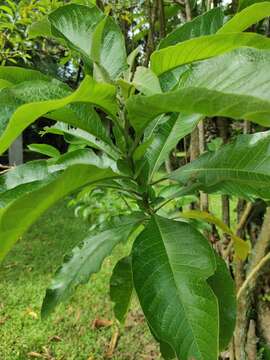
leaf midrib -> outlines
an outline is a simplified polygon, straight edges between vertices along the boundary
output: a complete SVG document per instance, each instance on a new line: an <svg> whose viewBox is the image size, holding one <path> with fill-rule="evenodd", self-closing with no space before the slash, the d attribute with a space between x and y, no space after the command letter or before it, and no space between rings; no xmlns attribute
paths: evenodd
<svg viewBox="0 0 270 360"><path fill-rule="evenodd" d="M159 225L157 219L156 221L156 217L154 217L154 220L155 222L161 237L163 246L164 246L165 252L168 262L175 284L175 288L176 286L179 301L182 305L184 310L185 316L188 321L189 327L190 325L191 332L193 336L194 341L196 345L196 347L200 355L202 360L203 360L203 357L198 345L196 337L195 338L193 327L192 327L190 319L187 314L186 308L181 299L181 296L178 289L177 282L175 278L172 265L170 261L164 239L163 240L162 232Z"/></svg>

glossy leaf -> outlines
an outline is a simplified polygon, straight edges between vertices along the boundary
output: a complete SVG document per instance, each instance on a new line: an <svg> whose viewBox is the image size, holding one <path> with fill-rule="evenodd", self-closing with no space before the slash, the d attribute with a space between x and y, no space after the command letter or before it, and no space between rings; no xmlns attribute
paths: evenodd
<svg viewBox="0 0 270 360"><path fill-rule="evenodd" d="M200 189L208 193L218 192L219 191L226 194L230 194L249 199L254 199L258 197L266 200L270 200L270 190L269 186L270 178L270 131L248 135L239 136L233 143L223 146L214 153L210 152L201 156L196 160L189 164L184 166L170 174L170 178L184 184L192 183L197 184Z"/></svg>
<svg viewBox="0 0 270 360"><path fill-rule="evenodd" d="M142 132L147 125L156 117L160 114L168 112L181 112L202 114L206 116L215 116L219 115L236 119L245 119L250 120L265 126L270 126L270 103L269 98L270 92L268 67L270 63L269 50L259 50L247 48L249 49L238 49L230 53L196 64L179 87L179 89L172 92L150 96L134 96L128 100L127 104L130 120L132 124L138 133Z"/></svg>
<svg viewBox="0 0 270 360"><path fill-rule="evenodd" d="M94 183L100 180L110 178L117 176L110 168L98 168L95 163L96 159L94 159L94 165L79 164L70 166L66 169L44 179L42 184L39 184L38 189L34 186L32 191L29 187L28 192L24 192L21 197L16 194L16 199L10 202L8 205L1 209L0 216L0 259L1 261L18 239L41 214L60 199L83 186L89 184ZM2 199L0 195L0 204Z"/></svg>
<svg viewBox="0 0 270 360"><path fill-rule="evenodd" d="M24 129L40 117L48 113L62 108L74 102L88 102L98 106L114 116L116 112L115 93L115 87L111 85L107 84L96 83L91 77L87 76L76 91L70 94L64 88L45 82L36 81L23 83L16 86L3 89L0 93L0 102L3 106L0 111L1 116L2 115L0 127L0 153L3 153Z"/></svg>
<svg viewBox="0 0 270 360"><path fill-rule="evenodd" d="M219 338L219 345L220 351L224 350L228 346L233 334L234 329L236 321L236 312L237 306L235 285L224 260L216 254L216 260L217 268L215 274L208 279L207 281L213 290L218 300L219 308L219 327L220 331Z"/></svg>
<svg viewBox="0 0 270 360"><path fill-rule="evenodd" d="M102 75L105 70L105 78L107 73L110 79L116 80L122 72L127 69L127 63L126 56L125 43L124 38L119 27L111 17L106 17L98 24L94 32L93 37L93 41L91 49L91 58L97 65Z"/></svg>
<svg viewBox="0 0 270 360"><path fill-rule="evenodd" d="M144 219L144 215L140 213L132 213L134 214L114 218L108 223L106 222L100 230L88 235L81 245L74 248L71 255L66 258L61 268L57 272L49 288L47 289L45 298L42 307L42 316L45 317L54 309L57 304L66 299L72 294L78 285L88 282L91 275L99 271L104 260L109 255L110 255L114 247L121 242L127 241L130 235L143 220Z"/></svg>
<svg viewBox="0 0 270 360"><path fill-rule="evenodd" d="M201 15L196 17L191 21L185 23L166 36L164 39L162 39L159 45L159 49L174 45L181 42L197 37L204 35L208 35L216 33L218 29L222 27L224 20L224 15L223 11L221 7L217 7Z"/></svg>
<svg viewBox="0 0 270 360"><path fill-rule="evenodd" d="M154 216L144 230L135 241L132 252L132 264L134 284L138 297L147 320L157 338L161 341L167 343L176 353L178 358L185 360L193 358L199 359L216 360L218 353L218 332L219 321L217 300L206 280L214 274L216 266L214 253L207 240L196 230L188 224Z"/></svg>
<svg viewBox="0 0 270 360"><path fill-rule="evenodd" d="M110 281L110 297L112 302L114 302L114 312L115 316L120 323L124 322L127 312L128 312L133 292L133 280L131 264L131 257L125 257L118 261L118 262L114 268Z"/></svg>
<svg viewBox="0 0 270 360"><path fill-rule="evenodd" d="M243 31L247 29L254 24L269 16L270 16L270 2L260 2L262 3L257 3L250 6L238 13L230 20L226 23L224 25L218 32L219 34L239 32Z"/></svg>
<svg viewBox="0 0 270 360"><path fill-rule="evenodd" d="M64 39L68 46L82 53L84 57L89 59L91 53L92 41L94 30L99 22L103 19L104 15L96 6L91 7L77 4L70 4L59 8L50 14L48 18L52 27L52 34L57 37Z"/></svg>
<svg viewBox="0 0 270 360"><path fill-rule="evenodd" d="M151 57L151 68L158 76L181 65L182 65L209 58L228 52L243 46L261 49L270 49L270 40L263 36L251 33L234 33L230 34L219 34L204 36L188 40L177 45L172 46L154 52Z"/></svg>
<svg viewBox="0 0 270 360"><path fill-rule="evenodd" d="M35 152L45 155L49 157L56 158L60 156L60 153L58 149L51 145L45 144L31 144L27 146L29 150Z"/></svg>

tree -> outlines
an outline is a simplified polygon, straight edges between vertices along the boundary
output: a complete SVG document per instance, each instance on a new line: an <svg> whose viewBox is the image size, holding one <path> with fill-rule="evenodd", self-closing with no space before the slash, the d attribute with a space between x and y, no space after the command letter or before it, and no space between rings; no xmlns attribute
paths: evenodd
<svg viewBox="0 0 270 360"><path fill-rule="evenodd" d="M203 154L190 163L166 175L160 176L158 171L180 139L192 132L202 118L217 116L248 120L265 127L270 126L269 78L270 40L264 36L243 31L270 14L270 3L259 3L245 9L223 25L223 17L220 9L212 10L177 29L161 42L158 49L151 54L150 67L137 67L134 73L134 53L126 57L125 40L117 23L93 5L68 4L54 11L42 23L36 24L36 29L80 54L84 67L85 76L75 91L60 81L36 71L13 67L0 67L0 84L1 120L0 153L4 152L24 129L42 116L57 121L47 132L69 135L85 143L85 147L61 155L44 144L42 151L52 155L50 159L30 162L2 174L0 182L0 259L4 257L24 232L46 209L65 196L86 186L115 188L137 204L137 209L127 214L114 217L95 228L80 246L75 248L59 270L47 291L41 314L46 317L58 303L70 296L77 286L88 281L91 275L98 271L103 261L120 242L133 239L132 253L116 265L111 282L111 295L115 305L115 314L119 321L124 320L134 288L151 331L158 342L165 359L217 359L219 352L228 345L235 325L236 299L234 284L224 261L213 248L206 237L192 224L191 219L198 219L215 224L231 236L236 259L246 259L250 245L231 231L222 221L207 213L198 211L169 213L165 208L169 201L200 191L240 196L251 201L257 198L269 201L270 158L269 149L270 132L266 131L240 136L215 151ZM156 186L163 182L174 183L175 192L159 196ZM214 33L201 36L197 29L202 27L206 20L215 23ZM110 121L114 136L109 136L103 122L105 118ZM190 40L189 32L198 35ZM245 289L253 277L246 279Z"/></svg>

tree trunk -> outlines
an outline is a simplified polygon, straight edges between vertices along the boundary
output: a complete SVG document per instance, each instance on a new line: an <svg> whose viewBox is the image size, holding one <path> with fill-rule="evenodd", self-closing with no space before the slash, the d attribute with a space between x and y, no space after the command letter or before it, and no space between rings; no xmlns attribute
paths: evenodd
<svg viewBox="0 0 270 360"><path fill-rule="evenodd" d="M19 165L23 163L23 139L22 135L16 139L10 147L9 150L9 165L13 166L14 165Z"/></svg>

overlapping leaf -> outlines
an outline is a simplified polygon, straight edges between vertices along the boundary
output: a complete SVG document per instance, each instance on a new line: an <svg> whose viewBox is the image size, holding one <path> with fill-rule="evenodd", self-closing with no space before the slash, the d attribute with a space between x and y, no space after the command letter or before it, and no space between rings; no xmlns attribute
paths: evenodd
<svg viewBox="0 0 270 360"><path fill-rule="evenodd" d="M243 49L238 49L230 53L222 55L216 58L206 60L193 66L185 80L180 84L179 89L172 92L150 96L134 96L127 102L127 106L131 122L138 133L141 133L148 124L159 114L169 112L177 112L196 113L211 116L219 115L239 119L247 119L266 126L270 126L270 106L269 95L270 97L269 74L270 54L269 50L261 50L247 48Z"/></svg>
<svg viewBox="0 0 270 360"><path fill-rule="evenodd" d="M270 131L248 135L239 136L233 143L224 146L215 152L206 153L191 163L171 173L170 178L184 184L193 183L198 184L201 190L210 193L219 191L226 194L232 194L241 197L251 199L258 198L270 200Z"/></svg>
<svg viewBox="0 0 270 360"><path fill-rule="evenodd" d="M30 163L14 169L14 170L5 174L1 178L1 187L0 202L1 206L0 217L0 261L4 257L18 239L29 227L44 211L66 195L78 189L82 186L118 176L110 167L89 150L84 150L84 156L80 150L77 154L68 154L69 158L59 159L57 165L46 166L45 162Z"/></svg>
<svg viewBox="0 0 270 360"><path fill-rule="evenodd" d="M257 3L250 6L238 13L221 28L217 33L221 34L228 33L240 32L245 30L254 24L269 16L270 16L270 2L260 2L262 3Z"/></svg>
<svg viewBox="0 0 270 360"><path fill-rule="evenodd" d="M181 42L197 37L204 35L208 35L216 33L218 29L222 27L224 20L224 15L223 11L221 7L217 7L195 18L191 21L185 23L173 31L169 34L163 39L161 41L159 45L159 49L174 45Z"/></svg>
<svg viewBox="0 0 270 360"><path fill-rule="evenodd" d="M216 266L214 253L206 239L196 230L188 224L174 221L155 216L135 241L132 252L132 264L134 284L143 310L147 320L156 338L169 345L176 353L178 358L185 360L193 358L204 360L216 360L218 353L219 320L217 300L206 280L214 274Z"/></svg>
<svg viewBox="0 0 270 360"><path fill-rule="evenodd" d="M79 102L86 102L102 108L114 117L117 110L117 106L115 100L115 87L108 84L96 83L91 77L87 76L76 91L72 93L64 86L50 82L37 81L27 82L4 89L0 93L0 103L1 107L0 112L1 117L0 130L0 153L4 152L18 135L28 126L40 117L46 114L60 109L72 103ZM87 116L83 117L77 122L72 118L64 117L62 112L60 112L61 120L83 128L84 130L93 129L92 120L97 116L95 112L91 114L91 109L88 109L89 112ZM59 113L54 116L52 113L52 118L59 120ZM76 115L76 109L80 114L81 108L73 108Z"/></svg>
<svg viewBox="0 0 270 360"><path fill-rule="evenodd" d="M219 34L204 36L185 41L177 45L171 46L154 52L151 57L151 68L158 76L179 66L201 60L209 58L231 51L240 47L252 47L260 49L270 49L270 40L263 36L252 33L231 33L227 34Z"/></svg>

